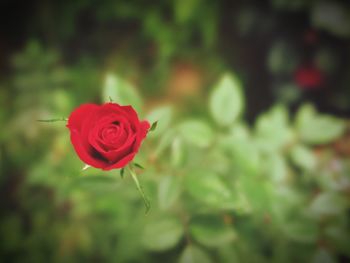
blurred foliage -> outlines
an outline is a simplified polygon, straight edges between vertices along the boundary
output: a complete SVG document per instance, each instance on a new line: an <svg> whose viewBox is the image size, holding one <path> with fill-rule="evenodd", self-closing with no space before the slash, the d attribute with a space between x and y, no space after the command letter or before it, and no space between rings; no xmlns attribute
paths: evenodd
<svg viewBox="0 0 350 263"><path fill-rule="evenodd" d="M3 128L0 133L1 207L0 230L0 260L6 262L178 262L183 263L236 262L341 262L350 260L349 194L350 190L350 138L348 121L333 114L322 113L311 103L301 103L302 96L311 94L333 103L340 109L349 109L349 68L343 58L349 47L339 49L328 43L345 43L349 36L349 6L339 1L298 1L272 0L268 2L270 15L262 6L238 2L232 6L226 1L191 0L167 1L78 1L39 1L36 17L27 23L34 37L25 37L23 49L9 56L9 74L1 73L0 90L0 122ZM133 104L143 120L158 121L157 129L149 135L135 160L146 168L137 172L152 206L149 214L145 215L142 200L130 176L120 177L119 171L105 172L92 168L82 171L84 165L75 154L64 122L40 123L35 120L65 117L77 106L85 102L102 103L111 100L123 104ZM271 38L271 45L254 43L254 49L264 45L262 65L275 97L275 103L252 119L249 113L255 102L268 100L257 79L253 88L250 81L256 72L239 63L241 52L247 53L244 47L265 37ZM306 91L293 78L294 71L306 61L311 60L328 78L319 91ZM297 21L301 12L309 18L311 29L303 27L299 42L290 41L291 35L274 34L282 14L295 15ZM254 53L248 63L258 60ZM83 15L90 14L92 22ZM253 90L254 100L248 96ZM307 48L299 43L305 40Z"/></svg>

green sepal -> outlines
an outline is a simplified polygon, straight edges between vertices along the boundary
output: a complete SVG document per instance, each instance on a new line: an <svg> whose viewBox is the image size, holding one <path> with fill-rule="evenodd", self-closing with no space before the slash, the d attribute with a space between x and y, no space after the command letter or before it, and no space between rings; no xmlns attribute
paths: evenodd
<svg viewBox="0 0 350 263"><path fill-rule="evenodd" d="M58 118L54 119L42 119L36 120L39 122L53 122L64 121L68 121L68 118Z"/></svg>
<svg viewBox="0 0 350 263"><path fill-rule="evenodd" d="M133 165L138 168L143 169L145 169L141 164L134 162Z"/></svg>
<svg viewBox="0 0 350 263"><path fill-rule="evenodd" d="M153 122L149 130L150 131L154 131L157 127L158 121L154 121L156 122Z"/></svg>
<svg viewBox="0 0 350 263"><path fill-rule="evenodd" d="M120 175L122 179L124 178L125 168L121 168L120 171Z"/></svg>

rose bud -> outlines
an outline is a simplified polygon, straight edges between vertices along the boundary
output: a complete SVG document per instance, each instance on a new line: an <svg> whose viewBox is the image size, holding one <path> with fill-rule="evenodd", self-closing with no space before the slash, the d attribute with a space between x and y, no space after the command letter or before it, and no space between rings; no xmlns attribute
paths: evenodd
<svg viewBox="0 0 350 263"><path fill-rule="evenodd" d="M318 69L314 67L306 66L302 66L297 69L294 75L294 78L297 84L303 89L307 90L316 89L320 88L324 81L324 77L321 71Z"/></svg>
<svg viewBox="0 0 350 263"><path fill-rule="evenodd" d="M88 165L105 170L109 170L118 168L122 168L132 161L139 149L143 140L147 135L150 125L148 121L140 121L136 112L131 106L122 106L115 103L107 103L102 105L90 104L85 104L81 105L73 111L69 117L67 126L70 131L70 136L72 144L77 154L82 161Z"/></svg>

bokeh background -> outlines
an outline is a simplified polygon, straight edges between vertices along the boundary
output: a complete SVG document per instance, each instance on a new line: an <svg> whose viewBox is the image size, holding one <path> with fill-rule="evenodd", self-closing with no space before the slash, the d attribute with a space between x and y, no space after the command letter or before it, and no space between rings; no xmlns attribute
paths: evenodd
<svg viewBox="0 0 350 263"><path fill-rule="evenodd" d="M0 4L0 209L0 262L169 262L192 263L223 262L350 262L350 134L349 129L350 103L350 2L343 0L268 0L233 1L185 0L152 1L92 0L59 1L39 0L28 1L2 0ZM140 195L128 173L122 179L118 170L105 172L92 168L82 171L84 165L75 154L64 122L43 123L36 120L67 117L75 107L87 102L102 103L108 101L110 97L119 104L132 104L142 118L158 122L157 130L149 134L136 159L145 169L137 169L141 183L153 207L147 215Z"/></svg>

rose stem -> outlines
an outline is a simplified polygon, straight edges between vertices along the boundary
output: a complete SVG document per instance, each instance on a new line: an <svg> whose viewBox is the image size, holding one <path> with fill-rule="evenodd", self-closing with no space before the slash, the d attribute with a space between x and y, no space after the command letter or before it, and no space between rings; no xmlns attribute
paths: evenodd
<svg viewBox="0 0 350 263"><path fill-rule="evenodd" d="M128 169L135 183L137 188L141 195L143 199L146 210L146 215L150 209L150 203L147 198L140 184L136 174L133 169L129 165Z"/></svg>

